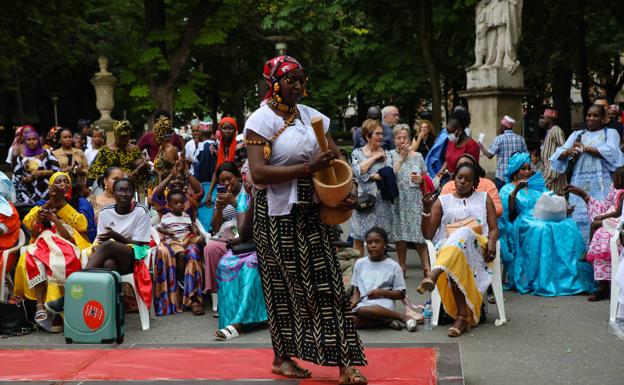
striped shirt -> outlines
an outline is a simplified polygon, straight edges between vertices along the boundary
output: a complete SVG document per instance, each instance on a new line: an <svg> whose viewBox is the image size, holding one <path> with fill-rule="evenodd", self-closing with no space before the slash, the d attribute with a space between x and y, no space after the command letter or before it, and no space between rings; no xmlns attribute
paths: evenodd
<svg viewBox="0 0 624 385"><path fill-rule="evenodd" d="M174 214L170 212L163 215L161 219L160 226L163 229L173 233L173 237L170 238L178 241L182 241L186 236L190 234L192 227L192 220L188 213L184 212L179 216L174 215Z"/></svg>
<svg viewBox="0 0 624 385"><path fill-rule="evenodd" d="M503 134L497 136L492 143L488 152L497 156L497 166L495 174L495 177L501 180L505 181L505 173L507 169L510 157L517 152L528 152L525 140L522 136L515 134L512 130L508 129L503 132Z"/></svg>

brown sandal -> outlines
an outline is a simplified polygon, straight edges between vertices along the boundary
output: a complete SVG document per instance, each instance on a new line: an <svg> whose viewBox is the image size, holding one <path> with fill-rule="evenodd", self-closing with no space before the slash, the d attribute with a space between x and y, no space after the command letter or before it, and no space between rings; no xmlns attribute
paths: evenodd
<svg viewBox="0 0 624 385"><path fill-rule="evenodd" d="M427 291L432 293L435 288L435 283L431 278L427 277L422 280L417 289L417 290L420 294L424 294Z"/></svg>
<svg viewBox="0 0 624 385"><path fill-rule="evenodd" d="M464 333L470 330L470 326L466 318L462 316L458 316L454 324L448 329L447 333L449 337L458 337L462 335ZM456 326L455 326L458 322L459 320L460 325Z"/></svg>
<svg viewBox="0 0 624 385"><path fill-rule="evenodd" d="M345 371L343 375L340 376L339 381L339 385L363 385L368 384L367 378L356 368L352 367L348 367Z"/></svg>
<svg viewBox="0 0 624 385"><path fill-rule="evenodd" d="M190 307L191 307L192 314L197 316L204 315L205 313L204 309L202 304L198 302L192 302Z"/></svg>
<svg viewBox="0 0 624 385"><path fill-rule="evenodd" d="M279 367L272 366L271 372L276 374L291 378L310 378L311 374L309 370L305 369L298 365L295 361L289 359L282 362Z"/></svg>

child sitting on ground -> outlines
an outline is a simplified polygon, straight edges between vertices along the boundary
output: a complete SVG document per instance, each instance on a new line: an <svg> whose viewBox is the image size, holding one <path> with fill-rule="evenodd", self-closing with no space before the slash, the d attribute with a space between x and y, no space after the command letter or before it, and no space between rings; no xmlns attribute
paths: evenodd
<svg viewBox="0 0 624 385"><path fill-rule="evenodd" d="M386 231L379 227L373 227L367 231L365 238L368 256L357 260L353 269L352 284L355 288L351 301L351 305L356 315L355 324L358 329L370 327L387 326L400 331L404 324L409 333L417 330L417 321L410 317L395 310L395 301L405 299L406 287L401 267L398 263L389 258L387 254L388 236Z"/></svg>
<svg viewBox="0 0 624 385"><path fill-rule="evenodd" d="M171 190L167 197L168 207L170 211L162 216L158 231L163 237L157 249L154 275L155 279L155 315L166 315L182 311L182 307L190 307L194 315L200 315L204 314L201 291L203 284L202 271L200 267L201 255L198 245L202 240L201 236L196 228L190 215L184 211L186 195L182 190ZM176 285L183 290L182 300L180 301Z"/></svg>

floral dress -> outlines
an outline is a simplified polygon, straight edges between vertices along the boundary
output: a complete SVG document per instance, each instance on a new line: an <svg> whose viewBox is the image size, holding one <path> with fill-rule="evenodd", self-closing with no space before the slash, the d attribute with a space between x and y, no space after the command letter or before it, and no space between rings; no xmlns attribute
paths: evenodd
<svg viewBox="0 0 624 385"><path fill-rule="evenodd" d="M358 184L358 195L365 193L372 194L375 198L375 204L372 209L364 211L354 211L352 216L351 225L351 236L356 240L364 240L366 231L375 226L379 226L390 232L392 229L392 219L393 211L391 203L382 199L381 192L377 187L376 182L370 178L382 168L386 166L391 166L390 159L388 155L385 162L381 161L376 162L364 173L361 171L360 164L369 158L364 154L363 148L359 148L352 151L352 163L353 172Z"/></svg>
<svg viewBox="0 0 624 385"><path fill-rule="evenodd" d="M103 146L98 153L98 154L91 166L89 167L88 178L94 180L104 173L105 170L110 167L120 167L124 173L128 174L133 171L132 163L142 157L138 147L134 146L129 150L123 149L118 149L114 150L107 146Z"/></svg>
<svg viewBox="0 0 624 385"><path fill-rule="evenodd" d="M413 156L402 163L397 175L397 184L399 191L399 197L395 199L393 207L393 222L392 226L391 239L395 241L404 241L420 243L424 243L421 227L422 197L422 192L419 184L411 187L409 181L411 172L415 172L420 175L427 171L421 153L417 153ZM400 154L395 150L389 151L390 159L390 163L393 164L400 159Z"/></svg>
<svg viewBox="0 0 624 385"><path fill-rule="evenodd" d="M17 201L32 205L41 200L47 200L49 191L49 177L34 179L30 182L24 182L23 178L28 175L32 175L37 171L45 171L50 170L54 172L59 171L59 167L58 162L49 150L45 150L45 152L38 156L32 157L19 156L13 174L13 182L16 192Z"/></svg>

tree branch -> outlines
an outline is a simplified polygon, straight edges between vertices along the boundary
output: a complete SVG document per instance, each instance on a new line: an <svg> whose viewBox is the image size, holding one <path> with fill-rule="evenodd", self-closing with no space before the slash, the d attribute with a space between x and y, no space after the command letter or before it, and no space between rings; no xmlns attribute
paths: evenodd
<svg viewBox="0 0 624 385"><path fill-rule="evenodd" d="M170 66L168 84L172 86L182 70L189 56L192 47L207 19L221 3L220 1L201 0L193 10L186 26L186 28L169 62Z"/></svg>

